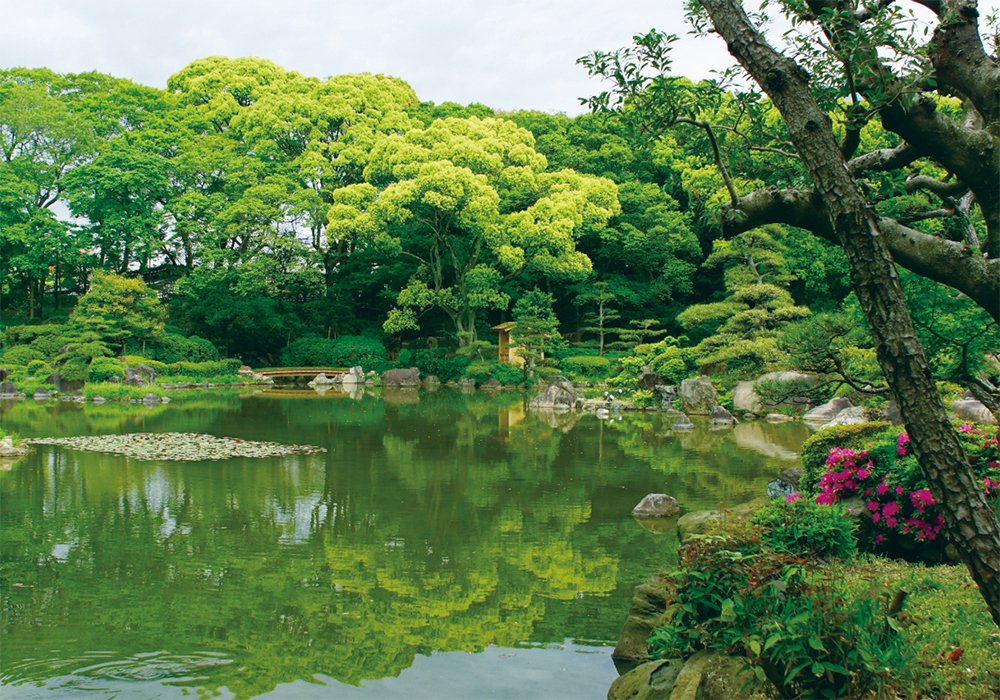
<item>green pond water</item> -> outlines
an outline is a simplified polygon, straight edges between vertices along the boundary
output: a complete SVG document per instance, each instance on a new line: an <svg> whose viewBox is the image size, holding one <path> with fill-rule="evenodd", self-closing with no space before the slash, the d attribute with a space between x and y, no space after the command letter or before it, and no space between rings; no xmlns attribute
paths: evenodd
<svg viewBox="0 0 1000 700"><path fill-rule="evenodd" d="M42 446L0 476L0 696L7 698L63 697L504 698L603 698L616 672L609 655L624 620L632 588L675 555L675 533L648 531L628 514L646 492L670 492L688 511L734 504L762 495L766 482L793 461L807 430L799 425L742 424L731 430L670 434L671 420L649 413L603 422L592 415L544 417L525 412L522 395L442 392L390 393L354 399L342 395L208 394L156 407L0 402L0 426L24 437L144 432L187 432L326 447L327 453L211 462L161 462Z"/></svg>

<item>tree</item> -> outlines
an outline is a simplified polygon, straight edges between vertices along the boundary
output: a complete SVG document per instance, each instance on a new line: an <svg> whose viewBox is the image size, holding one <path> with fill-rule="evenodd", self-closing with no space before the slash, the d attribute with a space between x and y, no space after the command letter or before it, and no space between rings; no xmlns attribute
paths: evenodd
<svg viewBox="0 0 1000 700"><path fill-rule="evenodd" d="M711 26L726 42L731 54L768 96L781 116L782 126L813 189L777 193L765 189L740 197L718 157L731 199L727 219L746 230L776 220L832 235L845 250L855 291L875 341L878 360L903 417L921 469L941 507L949 535L1000 626L1000 526L972 474L937 391L894 266L893 252L912 269L961 289L996 317L1000 311L1000 250L1000 186L1000 147L998 143L1000 64L985 52L977 29L978 10L975 0L922 0L938 17L931 44L925 48L929 63L921 63L911 37L901 36L896 28L896 2L860 5L848 0L815 0L786 6L794 24L815 27L820 36L788 48L793 57L772 47L737 0L705 0L692 10L696 26ZM910 186L963 198L952 214L969 220L969 203L976 202L987 234L980 240L974 225L964 227L964 241L955 242L910 228L878 213L861 178L870 173L891 170L924 158L954 175L952 183L933 178L910 179ZM669 47L656 32L638 38L641 70L624 71L618 95L636 94L652 83L661 98L666 94ZM866 122L877 115L885 128L902 139L898 146L856 156ZM962 96L967 119L963 122L946 113L935 90ZM590 58L592 69L607 75L622 65L623 53ZM839 105L843 118L840 142L828 112ZM796 47L811 61L812 74L794 59ZM789 222L787 212L797 207L804 217ZM893 63L878 52L895 52L901 60ZM667 98L667 114L680 115ZM954 254L954 270L944 263ZM630 52L623 60L636 65ZM818 46L831 47L817 56ZM700 124L711 135L711 124Z"/></svg>
<svg viewBox="0 0 1000 700"><path fill-rule="evenodd" d="M607 281L602 281L580 285L574 303L579 306L586 305L591 305L595 307L593 311L587 313L584 320L588 325L581 330L597 334L599 343L599 357L604 355L606 334L618 330L608 325L613 323L620 318L620 314L612 305L617 299L614 289Z"/></svg>
<svg viewBox="0 0 1000 700"><path fill-rule="evenodd" d="M92 334L111 345L120 347L123 353L128 342L133 340L143 344L157 338L163 331L165 313L155 293L147 287L141 279L124 277L96 270L91 280L91 289L80 301L69 318L69 329Z"/></svg>
<svg viewBox="0 0 1000 700"><path fill-rule="evenodd" d="M558 330L558 320L552 308L553 298L551 294L536 289L524 293L514 305L512 313L515 324L513 338L519 356L524 359L524 372L526 378L531 378L536 367L543 361L546 352L551 352L563 346L564 342Z"/></svg>
<svg viewBox="0 0 1000 700"><path fill-rule="evenodd" d="M522 275L534 275L548 280L571 281L582 279L591 271L591 260L576 249L575 240L587 228L602 226L619 210L616 187L612 182L566 170L546 172L547 160L534 150L532 135L509 121L490 118L450 118L378 140L364 174L366 182L334 190L329 227L340 236L352 235L386 254L408 257L415 267L408 283L400 292L383 328L390 333L419 328L418 315L434 308L450 318L460 345L476 341L476 325L481 309L505 309L510 300L502 285Z"/></svg>

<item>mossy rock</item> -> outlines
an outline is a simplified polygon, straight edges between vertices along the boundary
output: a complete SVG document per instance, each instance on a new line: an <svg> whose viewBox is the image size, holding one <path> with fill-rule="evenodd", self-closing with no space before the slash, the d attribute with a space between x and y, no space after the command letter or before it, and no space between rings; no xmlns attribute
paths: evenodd
<svg viewBox="0 0 1000 700"><path fill-rule="evenodd" d="M612 654L613 660L630 662L649 660L647 642L654 628L662 624L666 606L666 601L671 589L669 582L664 574L656 574L645 583L635 588L626 620L616 646Z"/></svg>
<svg viewBox="0 0 1000 700"><path fill-rule="evenodd" d="M651 661L640 665L616 679L612 684L608 692L608 700L670 700L676 680L684 665L683 661L679 659L666 660Z"/></svg>
<svg viewBox="0 0 1000 700"><path fill-rule="evenodd" d="M727 520L738 519L747 519L770 502L769 498L761 497L726 510L714 511L697 511L686 514L679 518L677 524L679 540L682 544L693 536L705 534L716 529Z"/></svg>

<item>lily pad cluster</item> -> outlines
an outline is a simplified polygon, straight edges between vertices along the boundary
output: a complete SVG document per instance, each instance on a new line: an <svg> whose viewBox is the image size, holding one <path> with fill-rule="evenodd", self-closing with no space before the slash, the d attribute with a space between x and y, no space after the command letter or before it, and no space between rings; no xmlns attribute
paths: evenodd
<svg viewBox="0 0 1000 700"><path fill-rule="evenodd" d="M130 434L55 438L36 438L25 442L37 445L55 445L80 450L124 455L139 460L196 461L219 460L239 457L258 458L325 452L325 448L309 445L293 445L191 433L134 433Z"/></svg>

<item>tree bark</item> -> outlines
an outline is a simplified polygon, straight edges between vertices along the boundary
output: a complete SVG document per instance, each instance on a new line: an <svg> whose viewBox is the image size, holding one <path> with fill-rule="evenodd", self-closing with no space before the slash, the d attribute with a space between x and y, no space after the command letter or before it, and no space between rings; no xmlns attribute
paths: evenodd
<svg viewBox="0 0 1000 700"><path fill-rule="evenodd" d="M824 205L833 230L844 249L850 266L852 285L864 311L876 343L878 359L902 415L918 462L944 517L946 534L959 551L990 610L994 620L1000 627L1000 527L969 466L963 448L950 423L934 383L923 348L918 339L877 215L872 211L850 173L836 141L827 115L819 108L809 89L809 75L796 63L770 46L749 20L739 0L701 0L717 32L725 39L730 52L769 96L785 120L791 138Z"/></svg>

